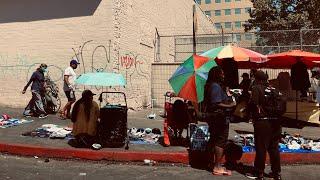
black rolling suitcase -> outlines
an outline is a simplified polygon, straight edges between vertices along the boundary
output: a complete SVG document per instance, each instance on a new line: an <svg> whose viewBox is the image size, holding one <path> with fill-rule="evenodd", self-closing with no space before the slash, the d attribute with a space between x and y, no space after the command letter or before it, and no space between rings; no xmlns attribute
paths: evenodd
<svg viewBox="0 0 320 180"><path fill-rule="evenodd" d="M100 141L100 142L103 146L104 147L116 147L114 148L123 147L126 143L126 149L128 145L127 130L127 114L128 110L127 106L126 97L124 93L122 92L102 92L100 95L99 99L100 103L100 122L98 126L98 133ZM102 107L101 104L104 99L102 94L106 94L106 98L108 98L108 94L115 94L122 95L124 99L125 105L117 104L107 104Z"/></svg>

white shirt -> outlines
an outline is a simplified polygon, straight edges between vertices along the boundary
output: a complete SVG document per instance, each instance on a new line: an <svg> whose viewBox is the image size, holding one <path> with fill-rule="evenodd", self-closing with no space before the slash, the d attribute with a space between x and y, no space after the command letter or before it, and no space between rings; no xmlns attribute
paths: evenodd
<svg viewBox="0 0 320 180"><path fill-rule="evenodd" d="M74 73L74 69L70 66L69 67L65 69L64 74L64 76L68 76L68 82L71 83L69 84L73 86L75 85L75 81L77 77L75 71ZM64 84L63 89L65 91L70 91L70 88L69 88L67 83L64 80Z"/></svg>

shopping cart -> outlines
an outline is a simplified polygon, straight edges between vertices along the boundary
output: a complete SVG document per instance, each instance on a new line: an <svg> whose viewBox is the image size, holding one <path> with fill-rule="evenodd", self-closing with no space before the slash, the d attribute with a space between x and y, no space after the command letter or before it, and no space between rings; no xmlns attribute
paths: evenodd
<svg viewBox="0 0 320 180"><path fill-rule="evenodd" d="M189 102L175 96L174 93L170 92L165 92L164 114L166 118L166 122L168 127L169 136L172 138L177 138L181 139L183 130L186 129L187 131L186 139L189 139L190 135L189 134L189 123L191 123L195 121L195 116L194 109L192 109L192 104Z"/></svg>
<svg viewBox="0 0 320 180"><path fill-rule="evenodd" d="M127 134L127 115L128 109L127 105L126 96L123 92L102 92L99 97L100 105L100 122L98 126L98 132L99 138L101 142L104 147L122 147L126 144L125 148L128 149L128 145L129 141ZM120 99L123 99L123 104L119 103ZM101 106L104 101L105 105ZM122 98L119 97L122 96Z"/></svg>

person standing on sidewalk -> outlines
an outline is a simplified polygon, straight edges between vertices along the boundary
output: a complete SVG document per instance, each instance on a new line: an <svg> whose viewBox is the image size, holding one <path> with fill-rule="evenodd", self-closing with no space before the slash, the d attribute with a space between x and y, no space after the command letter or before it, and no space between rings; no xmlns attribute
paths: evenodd
<svg viewBox="0 0 320 180"><path fill-rule="evenodd" d="M78 68L77 67L79 63L77 60L71 60L70 62L70 66L64 70L64 80L63 89L68 100L67 104L66 104L60 112L60 114L63 119L70 118L70 112L72 105L76 100L75 93L75 84L74 84L77 77L77 76L74 70Z"/></svg>
<svg viewBox="0 0 320 180"><path fill-rule="evenodd" d="M266 105L265 101L265 90L267 86L267 82L268 76L262 71L257 71L255 75L255 84L252 88L252 95L249 104L249 110L253 115L254 136L256 153L254 164L254 172L245 174L247 177L253 179L264 179L264 174L266 155L268 151L270 159L272 172L270 175L275 179L280 180L281 178L280 174L281 170L280 163L280 154L278 148L279 141L281 137L281 124L279 118L269 117L268 116L263 109Z"/></svg>
<svg viewBox="0 0 320 180"><path fill-rule="evenodd" d="M214 166L212 171L213 175L231 175L231 171L225 169L222 165L223 158L224 154L224 149L226 145L228 138L229 130L229 126L230 120L228 115L227 110L232 108L236 106L236 102L232 101L228 96L226 91L223 88L223 81L224 77L223 70L218 67L213 67L209 72L207 81L205 87L205 92L204 98L205 106L205 111L208 115L207 122L209 126L210 137L209 144L209 149L210 157L213 151L214 157Z"/></svg>
<svg viewBox="0 0 320 180"><path fill-rule="evenodd" d="M44 108L43 101L43 99L45 91L45 80L44 73L47 69L47 65L45 64L41 64L39 68L34 72L33 73L30 79L22 91L22 94L25 94L26 90L32 82L31 89L32 94L32 98L29 102L23 113L24 116L29 117L33 116L37 116L40 118L45 118L48 116Z"/></svg>

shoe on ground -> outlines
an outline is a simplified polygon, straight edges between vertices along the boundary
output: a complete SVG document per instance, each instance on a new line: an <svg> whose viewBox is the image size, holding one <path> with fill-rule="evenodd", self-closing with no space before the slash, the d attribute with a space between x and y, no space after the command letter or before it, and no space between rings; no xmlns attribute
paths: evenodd
<svg viewBox="0 0 320 180"><path fill-rule="evenodd" d="M38 116L40 117L38 118L43 119L48 117L48 115L46 114L42 114Z"/></svg>
<svg viewBox="0 0 320 180"><path fill-rule="evenodd" d="M102 145L97 143L93 143L95 144L92 144L92 148L95 150L98 150L102 148Z"/></svg>
<svg viewBox="0 0 320 180"><path fill-rule="evenodd" d="M272 173L272 172L268 174L268 177L273 179L276 180L282 180L281 175L278 173Z"/></svg>
<svg viewBox="0 0 320 180"><path fill-rule="evenodd" d="M30 114L23 114L24 117L29 118L33 116Z"/></svg>
<svg viewBox="0 0 320 180"><path fill-rule="evenodd" d="M246 173L245 176L250 179L261 180L265 179L264 178L263 175L260 175L256 173Z"/></svg>

